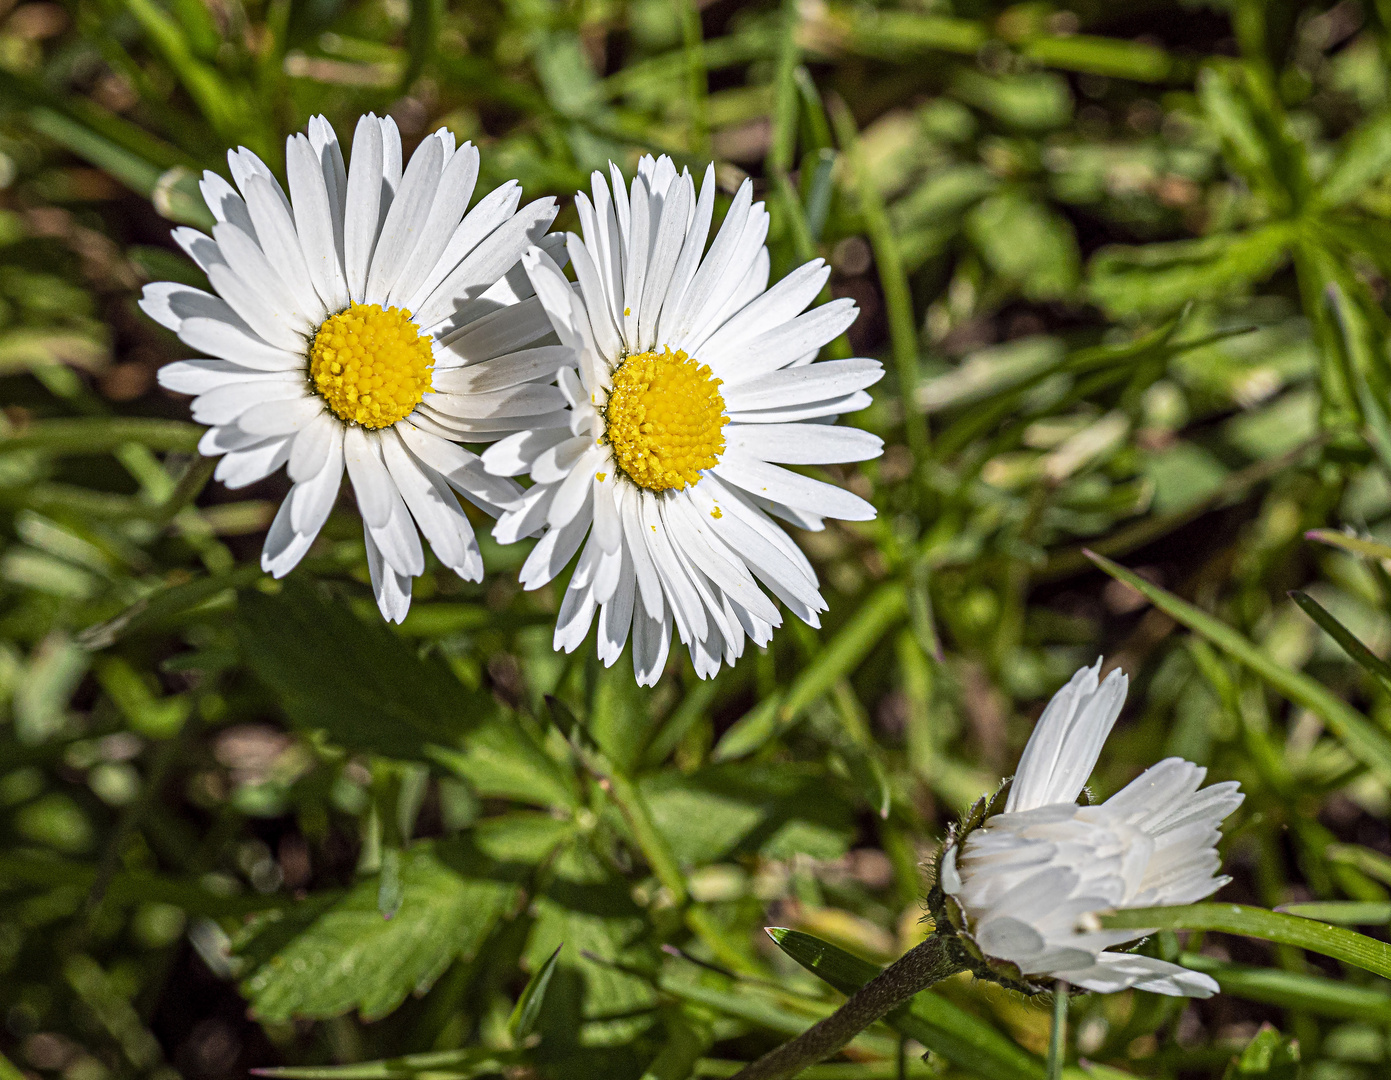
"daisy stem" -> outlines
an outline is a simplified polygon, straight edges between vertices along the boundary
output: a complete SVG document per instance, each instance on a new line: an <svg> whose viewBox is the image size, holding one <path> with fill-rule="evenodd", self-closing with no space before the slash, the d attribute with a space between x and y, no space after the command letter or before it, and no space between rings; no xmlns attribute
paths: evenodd
<svg viewBox="0 0 1391 1080"><path fill-rule="evenodd" d="M959 945L949 937L934 934L892 964L853 994L839 1010L790 1041L778 1047L736 1074L733 1080L780 1080L790 1077L836 1053L858 1034L924 989L964 969Z"/></svg>
<svg viewBox="0 0 1391 1080"><path fill-rule="evenodd" d="M1048 1080L1060 1080L1065 1054L1067 1017L1069 1000L1067 983L1059 979L1055 984L1052 1027L1047 1060L1047 1072Z"/></svg>

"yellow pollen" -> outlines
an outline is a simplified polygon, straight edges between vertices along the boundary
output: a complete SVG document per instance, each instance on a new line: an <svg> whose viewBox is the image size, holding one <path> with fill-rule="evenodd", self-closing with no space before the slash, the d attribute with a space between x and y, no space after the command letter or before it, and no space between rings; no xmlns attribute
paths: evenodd
<svg viewBox="0 0 1391 1080"><path fill-rule="evenodd" d="M722 429L728 421L719 385L708 366L699 364L685 353L664 348L659 352L649 352L627 357L615 372L606 408L606 434L619 468L636 484L653 492L682 487L698 482L700 471L715 466L726 445Z"/></svg>
<svg viewBox="0 0 1391 1080"><path fill-rule="evenodd" d="M710 512L710 516L715 519L719 519L723 516L720 508L716 505Z"/></svg>
<svg viewBox="0 0 1391 1080"><path fill-rule="evenodd" d="M433 354L430 339L419 334L408 310L356 303L325 320L316 333L310 352L309 375L314 387L340 419L372 429L387 427L410 414L432 387Z"/></svg>
<svg viewBox="0 0 1391 1080"><path fill-rule="evenodd" d="M607 478L607 474L604 472L596 472L596 478L600 483L604 483Z"/></svg>

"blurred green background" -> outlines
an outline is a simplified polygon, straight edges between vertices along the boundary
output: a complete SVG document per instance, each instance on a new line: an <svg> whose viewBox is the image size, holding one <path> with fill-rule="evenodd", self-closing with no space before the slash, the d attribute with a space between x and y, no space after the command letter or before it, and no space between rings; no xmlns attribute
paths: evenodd
<svg viewBox="0 0 1391 1080"><path fill-rule="evenodd" d="M1045 698L1099 652L1131 673L1131 700L1094 780L1104 797L1165 754L1182 754L1249 793L1227 830L1228 898L1264 906L1320 900L1383 939L1391 919L1391 643L1391 320L1391 3L1288 0L836 3L741 0L8 0L0 4L0 1057L0 1080L228 1080L270 1066L315 1079L721 1077L829 1011L840 998L760 933L791 926L883 964L921 936L921 863L956 814L1010 771ZM557 590L522 594L514 578L528 547L484 544L487 580L469 585L430 563L404 626L386 628L372 605L357 513L346 495L302 567L278 585L262 578L257 555L285 478L233 493L208 482L185 401L154 386L156 368L186 352L134 307L143 281L202 279L167 238L173 223L208 224L195 181L243 144L280 171L284 135L324 111L344 135L364 110L393 115L408 146L441 124L482 148L482 191L508 179L562 199L561 229L590 170L663 151L696 170L714 158L725 201L747 175L770 208L774 277L819 254L862 315L830 355L881 355L891 371L858 423L887 439L881 460L827 471L878 506L878 520L795 537L815 563L831 608L820 631L792 622L713 682L697 681L682 651L653 691L635 689L627 656L606 673L587 643L569 658L550 649ZM1158 934L1144 948L1214 974L1225 993L1201 1004L1132 993L1073 1002L1066 1076L1371 1080L1391 1072L1391 984L1321 958L1236 937ZM900 1075L1042 1080L1049 1006L959 978L932 994L909 1038L880 1026L811 1076L857 1080ZM1098 571L1084 547L1136 569L1132 585Z"/></svg>

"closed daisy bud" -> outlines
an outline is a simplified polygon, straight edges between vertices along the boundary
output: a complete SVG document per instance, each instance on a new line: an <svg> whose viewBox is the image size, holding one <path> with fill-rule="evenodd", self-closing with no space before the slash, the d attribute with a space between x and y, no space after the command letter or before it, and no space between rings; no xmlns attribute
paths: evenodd
<svg viewBox="0 0 1391 1080"><path fill-rule="evenodd" d="M158 375L164 388L193 396L193 419L208 426L199 451L220 458L214 476L230 488L244 487L285 466L293 485L272 523L263 549L262 569L280 578L306 554L334 506L345 469L358 499L373 590L384 617L399 623L409 608L412 579L426 568L421 533L441 562L468 580L481 580L483 568L476 537L455 493L495 516L520 498L519 484L489 473L461 443L494 442L522 429L563 422L565 400L552 382L569 351L540 343L552 328L517 260L545 234L557 211L552 198L518 208L521 192L514 181L486 194L469 210L479 167L478 150L442 129L424 138L403 169L401 141L394 122L370 114L359 119L348 164L332 127L320 116L286 142L287 193L258 156L243 148L228 154L232 183L212 171L204 174L201 190L215 221L210 236L184 227L173 237L206 273L214 294L171 281L147 285L140 307L202 358L167 364Z"/></svg>
<svg viewBox="0 0 1391 1080"><path fill-rule="evenodd" d="M938 887L929 901L940 926L952 925L991 974L1031 991L1054 979L1101 993L1133 988L1176 996L1209 997L1219 989L1211 977L1153 958L1109 949L1147 934L1144 930L1101 930L1094 913L1111 909L1190 904L1208 896L1231 879L1219 875L1219 825L1244 799L1234 781L1199 789L1207 770L1177 757L1160 761L1103 804L1078 806L1078 798L1125 700L1128 679L1117 669L1099 682L1100 659L1093 667L1081 669L1046 707L1025 749L1001 813L989 813L995 800L984 801L943 848L938 860Z"/></svg>

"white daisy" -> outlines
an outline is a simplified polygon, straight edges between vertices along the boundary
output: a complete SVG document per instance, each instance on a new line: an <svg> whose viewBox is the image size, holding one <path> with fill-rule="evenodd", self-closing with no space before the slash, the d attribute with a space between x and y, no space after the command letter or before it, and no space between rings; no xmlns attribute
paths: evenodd
<svg viewBox="0 0 1391 1080"><path fill-rule="evenodd" d="M874 507L840 487L809 478L780 466L861 461L881 453L881 439L864 431L833 425L836 415L865 408L883 367L871 358L813 363L820 348L848 327L857 314L852 300L837 300L802 314L826 282L830 270L816 259L768 289L767 213L744 182L707 253L714 201L713 168L707 169L698 199L690 173L678 175L670 159L645 157L628 192L616 166L611 190L601 173L592 174L593 203L581 192L576 201L584 235L565 238L579 283L573 287L543 250L532 248L522 261L561 341L575 351L578 369L562 368L557 379L569 406L565 415L499 441L482 456L487 469L500 477L529 474L534 483L517 507L500 516L493 536L505 543L546 530L520 572L523 587L533 590L552 580L584 545L559 613L554 645L569 652L581 643L598 612L598 655L612 666L632 630L638 683L655 684L667 660L673 622L701 678L740 657L746 635L762 646L781 622L778 609L754 579L813 627L825 606L811 565L769 513L809 530L823 529L823 518L871 520Z"/></svg>
<svg viewBox="0 0 1391 1080"><path fill-rule="evenodd" d="M1145 935L1149 930L1101 931L1090 916L1106 909L1190 904L1208 896L1231 879L1217 875L1219 825L1244 799L1234 781L1199 789L1207 770L1177 757L1159 762L1103 804L1082 807L1076 802L1125 700L1128 679L1117 669L1099 684L1100 659L1093 667L1081 669L1046 707L1023 753L1003 812L989 817L962 838L951 838L941 857L938 877L942 891L955 902L951 921L961 923L983 955L1012 964L1027 980L1056 979L1093 991L1114 992L1131 987L1174 996L1209 997L1220 989L1210 977L1154 958L1105 950Z"/></svg>
<svg viewBox="0 0 1391 1080"><path fill-rule="evenodd" d="M210 237L190 228L175 229L174 238L207 275L217 295L168 281L147 286L140 306L195 351L214 358L169 363L158 374L163 387L193 396L193 419L210 426L199 446L205 456L223 455L214 475L230 488L243 487L286 465L293 484L266 537L261 566L278 578L289 572L306 552L333 508L345 466L359 502L373 589L384 617L399 623L409 608L411 581L426 565L417 527L442 563L467 580L481 580L483 569L476 538L454 490L493 515L516 502L521 487L485 471L478 458L457 443L493 441L520 430L565 423L565 400L552 381L571 353L555 342L546 316L517 260L543 237L557 211L552 198L518 209L520 189L514 180L486 195L466 214L478 174L479 152L443 129L424 139L403 171L400 136L393 121L368 114L358 121L349 170L331 125L321 116L287 141L288 196L259 157L243 148L227 155L236 186L206 171L200 189L217 222Z"/></svg>

